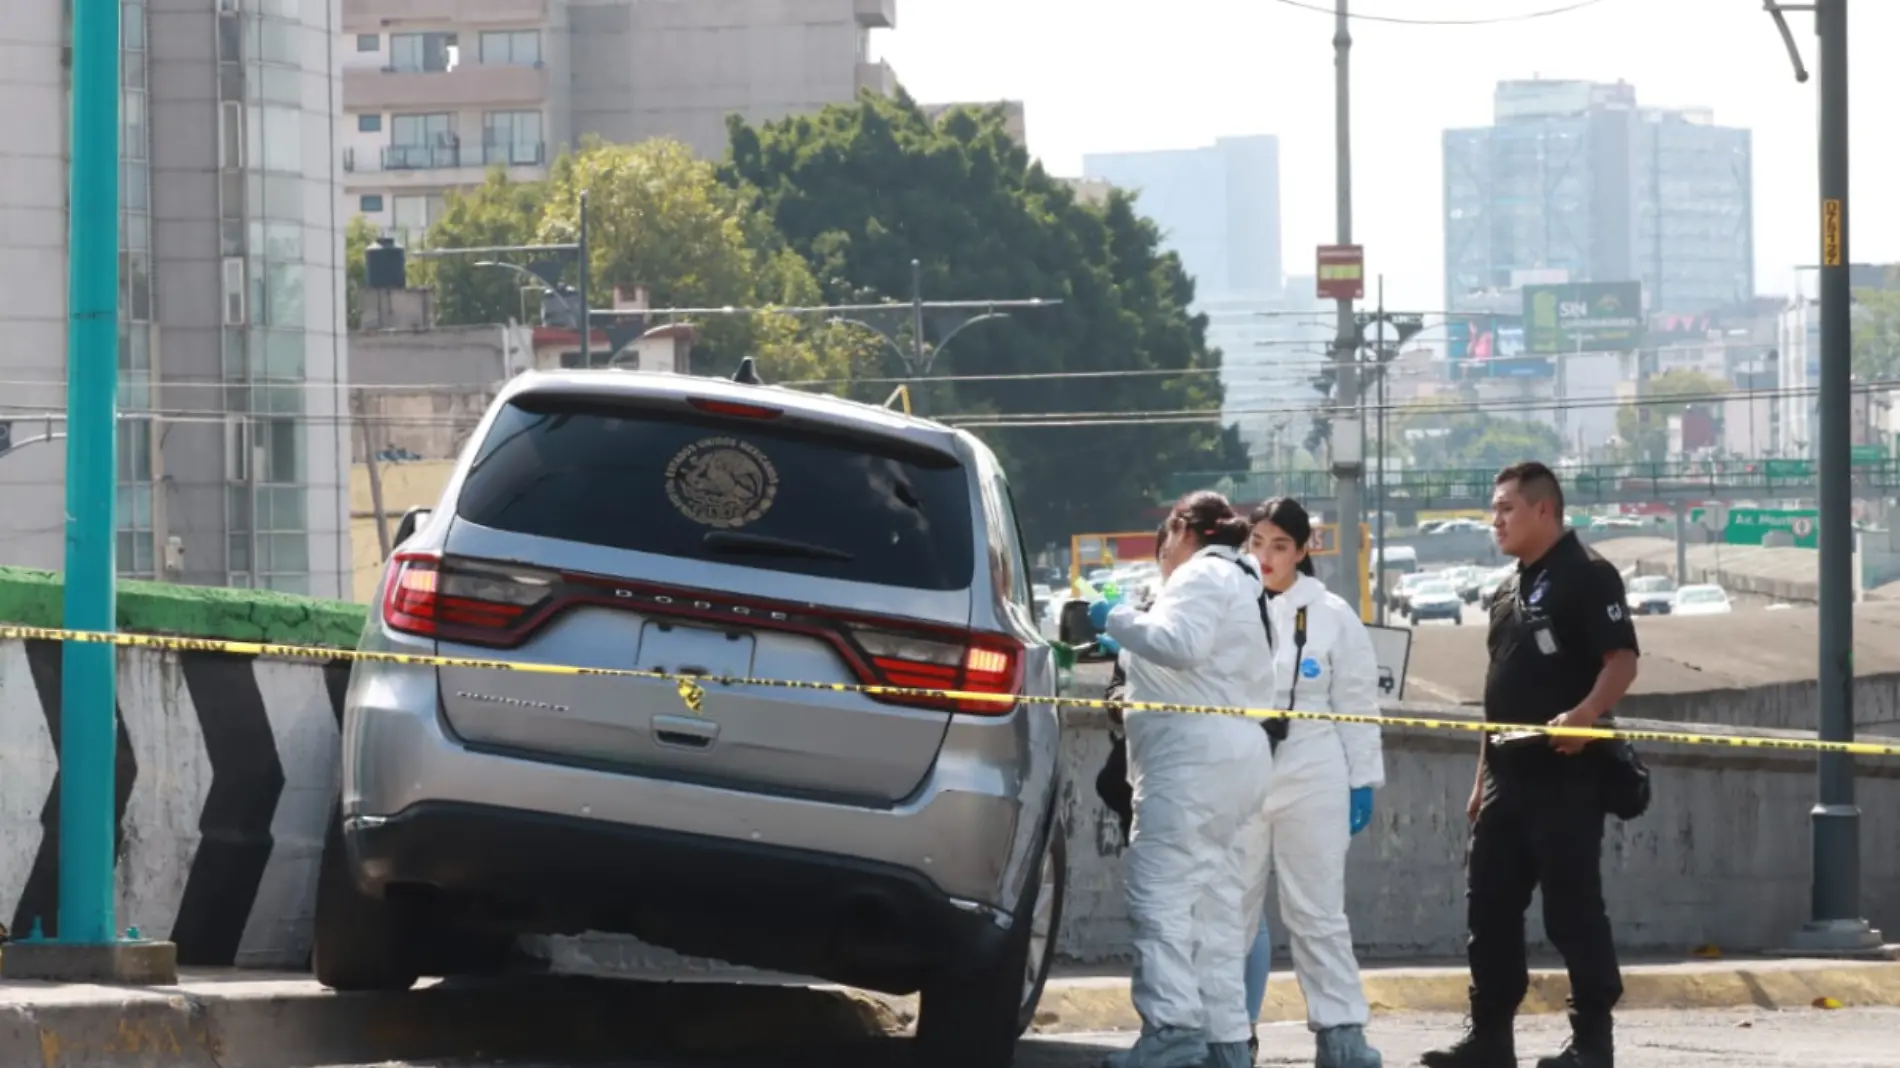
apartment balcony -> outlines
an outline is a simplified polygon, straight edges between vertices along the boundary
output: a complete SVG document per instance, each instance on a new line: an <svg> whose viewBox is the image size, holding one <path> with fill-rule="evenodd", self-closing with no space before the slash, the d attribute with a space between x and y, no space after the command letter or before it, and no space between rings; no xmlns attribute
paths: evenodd
<svg viewBox="0 0 1900 1068"><path fill-rule="evenodd" d="M856 17L860 26L872 29L890 29L896 26L896 0L854 0ZM361 0L349 0L349 2L361 2Z"/></svg>
<svg viewBox="0 0 1900 1068"><path fill-rule="evenodd" d="M548 99L549 76L545 66L470 63L442 72L407 72L384 69L346 68L343 72L344 107L348 111L394 112L479 110L510 106L539 106Z"/></svg>
<svg viewBox="0 0 1900 1068"><path fill-rule="evenodd" d="M512 181L532 181L547 177L547 147L542 141L467 145L444 144L384 146L372 153L345 147L342 160L345 189L371 188L396 190L476 185L483 181L489 168L502 166Z"/></svg>
<svg viewBox="0 0 1900 1068"><path fill-rule="evenodd" d="M860 62L856 65L855 84L857 91L870 90L875 93L887 96L894 94L898 86L898 81L894 69L886 62L880 60L875 62Z"/></svg>
<svg viewBox="0 0 1900 1068"><path fill-rule="evenodd" d="M489 25L516 25L546 22L550 0L342 0L343 31L353 34L379 32L408 25L447 26L474 28Z"/></svg>

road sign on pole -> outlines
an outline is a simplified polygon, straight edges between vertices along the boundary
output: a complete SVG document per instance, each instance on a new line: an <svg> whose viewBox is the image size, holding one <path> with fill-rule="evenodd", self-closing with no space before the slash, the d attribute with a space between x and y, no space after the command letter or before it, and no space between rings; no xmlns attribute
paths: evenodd
<svg viewBox="0 0 1900 1068"><path fill-rule="evenodd" d="M1359 245L1329 245L1317 247L1317 298L1327 300L1357 300L1364 298L1364 282L1365 276L1363 247Z"/></svg>

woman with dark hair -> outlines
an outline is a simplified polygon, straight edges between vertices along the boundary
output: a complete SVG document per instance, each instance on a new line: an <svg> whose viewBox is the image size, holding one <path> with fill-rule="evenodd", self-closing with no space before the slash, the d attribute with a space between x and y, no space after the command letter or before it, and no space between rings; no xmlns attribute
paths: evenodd
<svg viewBox="0 0 1900 1068"><path fill-rule="evenodd" d="M1345 865L1350 839L1371 821L1373 790L1384 782L1381 735L1378 725L1282 719L1267 721L1275 755L1275 773L1266 804L1270 854L1283 920L1317 1046L1315 1068L1380 1068L1382 1057L1365 1042L1364 1029L1369 1015L1345 910ZM1316 579L1308 549L1313 533L1309 515L1296 500L1276 497L1253 511L1248 550L1260 564L1268 596L1276 680L1273 709L1379 716L1376 655L1359 613ZM1247 960L1246 976L1251 1017L1257 1023L1264 996L1272 945L1263 922Z"/></svg>
<svg viewBox="0 0 1900 1068"><path fill-rule="evenodd" d="M1266 803L1272 775L1271 746L1257 723L1240 717L1130 708L1124 714L1134 817L1128 852L1128 901L1136 960L1131 996L1144 1028L1133 1048L1109 1056L1110 1068L1240 1068L1250 1063L1243 969L1244 950L1259 921L1266 880ZM1203 492L1187 495L1172 509L1159 556L1163 585L1147 611L1099 600L1090 605L1090 619L1123 651L1129 704L1244 707L1273 687L1273 658L1267 638L1259 566L1244 550L1249 525L1220 494Z"/></svg>

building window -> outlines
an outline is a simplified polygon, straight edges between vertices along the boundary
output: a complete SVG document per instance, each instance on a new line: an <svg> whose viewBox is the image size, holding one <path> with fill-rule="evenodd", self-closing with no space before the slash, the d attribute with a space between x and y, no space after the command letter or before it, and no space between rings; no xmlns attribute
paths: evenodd
<svg viewBox="0 0 1900 1068"><path fill-rule="evenodd" d="M391 170L410 170L457 166L459 161L459 139L455 129L455 117L451 112L413 115L394 115L391 120L391 142L385 151L384 167Z"/></svg>
<svg viewBox="0 0 1900 1068"><path fill-rule="evenodd" d="M243 257L228 257L223 261L222 284L224 307L224 324L229 325L242 325L245 321L246 294L245 289L245 265Z"/></svg>
<svg viewBox="0 0 1900 1068"><path fill-rule="evenodd" d="M485 65L503 65L538 66L541 62L539 31L531 30L483 32L480 37L480 62Z"/></svg>
<svg viewBox="0 0 1900 1068"><path fill-rule="evenodd" d="M485 164L521 165L534 165L542 163L542 114L538 111L498 111L486 113L484 117L483 144Z"/></svg>
<svg viewBox="0 0 1900 1068"><path fill-rule="evenodd" d="M440 218L445 208L445 198L440 195L396 195L392 201L392 226L400 233L403 244L412 244L424 236L431 225Z"/></svg>
<svg viewBox="0 0 1900 1068"><path fill-rule="evenodd" d="M379 194L370 194L361 196L359 203L359 211L363 214L381 214L384 209L384 197Z"/></svg>
<svg viewBox="0 0 1900 1068"><path fill-rule="evenodd" d="M376 34L358 34L356 38L356 51L360 53L371 53L379 51L381 46L380 35Z"/></svg>
<svg viewBox="0 0 1900 1068"><path fill-rule="evenodd" d="M456 34L443 32L391 34L389 70L401 73L447 72L458 66L459 53Z"/></svg>
<svg viewBox="0 0 1900 1068"><path fill-rule="evenodd" d="M383 116L379 113L373 114L360 114L357 118L357 127L360 133L376 133L381 131L383 127Z"/></svg>

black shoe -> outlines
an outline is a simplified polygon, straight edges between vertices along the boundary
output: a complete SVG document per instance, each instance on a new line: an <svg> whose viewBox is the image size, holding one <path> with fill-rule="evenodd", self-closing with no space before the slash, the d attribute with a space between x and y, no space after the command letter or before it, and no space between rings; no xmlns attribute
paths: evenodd
<svg viewBox="0 0 1900 1068"><path fill-rule="evenodd" d="M1584 1047L1572 1038L1557 1055L1539 1058L1536 1068L1614 1068L1614 1053L1606 1049Z"/></svg>
<svg viewBox="0 0 1900 1068"><path fill-rule="evenodd" d="M1488 1022L1482 1025L1475 1021L1468 1021L1465 1034L1450 1047L1429 1051L1422 1055L1420 1062L1426 1068L1517 1068L1514 1041L1513 1021L1508 1018L1501 1022ZM1566 1064L1561 1068L1572 1068Z"/></svg>

